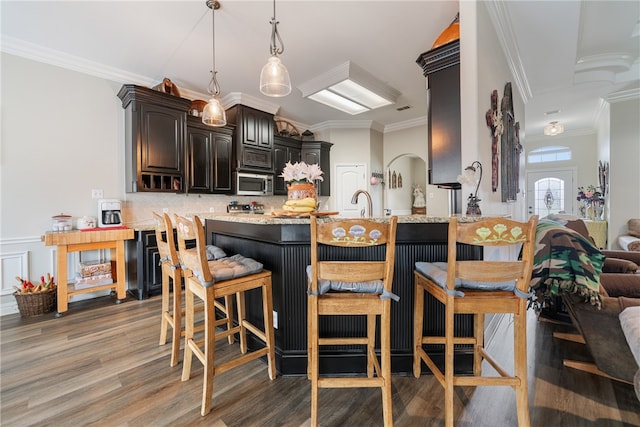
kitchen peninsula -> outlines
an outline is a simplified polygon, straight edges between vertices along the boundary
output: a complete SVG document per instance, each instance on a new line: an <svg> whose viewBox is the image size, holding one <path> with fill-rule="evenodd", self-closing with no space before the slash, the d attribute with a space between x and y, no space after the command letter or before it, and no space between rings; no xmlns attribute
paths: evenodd
<svg viewBox="0 0 640 427"><path fill-rule="evenodd" d="M199 216L206 224L207 242L223 249L228 255L239 253L263 262L265 268L272 271L274 319L276 346L276 365L280 375L307 375L307 340L306 327L307 283L305 269L310 263L310 230L308 218L277 218L270 215L222 215L204 214ZM396 242L396 257L393 290L401 299L392 304L392 369L394 373L408 374L412 373L413 283L413 269L416 261L446 261L448 218L412 215L399 217ZM346 372L366 372L365 352L357 346L328 347L321 355L322 371L338 374ZM328 334L333 330L351 330L356 334L365 329L366 320L336 316L322 319L321 330ZM425 300L425 327L436 333L441 333L444 329L442 307L432 298ZM261 326L261 298L259 293L247 294L247 316ZM349 248L328 248L323 255L338 260L353 255ZM471 349L463 349L455 355L464 370L471 370ZM471 336L473 325L472 316L460 318L459 333ZM482 251L467 245L460 248L465 259L481 259ZM382 256L382 248L371 250L371 257ZM434 347L433 354L437 359L442 350Z"/></svg>

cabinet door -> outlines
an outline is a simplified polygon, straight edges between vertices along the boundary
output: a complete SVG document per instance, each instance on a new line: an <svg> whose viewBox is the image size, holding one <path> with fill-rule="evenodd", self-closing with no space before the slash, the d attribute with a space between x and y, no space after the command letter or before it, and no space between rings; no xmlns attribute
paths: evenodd
<svg viewBox="0 0 640 427"><path fill-rule="evenodd" d="M330 196L330 148L332 144L325 142L317 141L319 142L304 142L301 151L301 160L308 164L318 164L323 172L323 181L317 181L316 184L319 196Z"/></svg>
<svg viewBox="0 0 640 427"><path fill-rule="evenodd" d="M160 255L157 247L147 247L145 250L145 286L147 289L147 296L157 295L162 293L162 272L160 264Z"/></svg>
<svg viewBox="0 0 640 427"><path fill-rule="evenodd" d="M461 138L460 115L460 64L429 74L429 92L430 98L428 115L430 134L428 149L429 157L429 183L435 185L451 185L459 188L457 178L461 170Z"/></svg>
<svg viewBox="0 0 640 427"><path fill-rule="evenodd" d="M197 128L189 128L187 142L188 140L187 160L188 158L188 192L200 192L207 193L211 191L213 174L212 169L212 133L206 130Z"/></svg>
<svg viewBox="0 0 640 427"><path fill-rule="evenodd" d="M140 152L141 168L142 172L181 173L183 169L182 165L183 141L184 137L186 117L186 112L178 111L174 109L162 106L150 104L141 104Z"/></svg>
<svg viewBox="0 0 640 427"><path fill-rule="evenodd" d="M232 151L233 143L231 135L223 135L212 133L214 150L213 163L214 180L213 185L213 192L228 193L232 191Z"/></svg>
<svg viewBox="0 0 640 427"><path fill-rule="evenodd" d="M279 176L282 172L283 168L287 161L288 155L288 147L275 144L273 152L274 172L274 195L282 195L287 194L286 184L283 178Z"/></svg>

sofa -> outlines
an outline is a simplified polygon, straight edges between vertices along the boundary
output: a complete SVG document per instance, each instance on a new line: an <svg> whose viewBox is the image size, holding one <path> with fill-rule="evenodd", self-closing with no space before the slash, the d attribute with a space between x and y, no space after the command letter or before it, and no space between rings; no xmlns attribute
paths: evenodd
<svg viewBox="0 0 640 427"><path fill-rule="evenodd" d="M630 219L627 224L628 230L626 234L618 237L618 243L623 250L630 251L640 252L640 219Z"/></svg>
<svg viewBox="0 0 640 427"><path fill-rule="evenodd" d="M538 265L534 265L534 272L537 295L548 298L555 267L566 275L568 270L572 270L567 279L572 285L554 286L555 295L560 297L572 323L578 331L593 358L594 363L587 363L565 360L565 365L632 384L640 401L640 252L606 250L600 251L591 243L584 223L580 220L555 223L541 220L542 227L546 226L554 238L537 237L537 253L539 245L558 246L549 251L552 255L561 254L570 258L572 262L559 264L559 257L550 261L545 272ZM577 260L586 258L590 261L583 272ZM597 288L597 295L592 294Z"/></svg>

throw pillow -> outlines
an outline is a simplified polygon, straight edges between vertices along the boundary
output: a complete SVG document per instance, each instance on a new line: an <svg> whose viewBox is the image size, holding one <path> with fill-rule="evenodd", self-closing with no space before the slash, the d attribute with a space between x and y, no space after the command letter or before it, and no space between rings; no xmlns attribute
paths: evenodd
<svg viewBox="0 0 640 427"><path fill-rule="evenodd" d="M640 219L630 219L628 222L628 234L633 236L636 237L640 237Z"/></svg>

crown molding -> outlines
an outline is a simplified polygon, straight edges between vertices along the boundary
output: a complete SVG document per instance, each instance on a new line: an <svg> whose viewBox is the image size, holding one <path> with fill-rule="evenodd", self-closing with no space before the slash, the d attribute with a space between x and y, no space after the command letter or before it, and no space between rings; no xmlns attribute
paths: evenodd
<svg viewBox="0 0 640 427"><path fill-rule="evenodd" d="M235 105L240 104L266 112L270 113L275 115L281 106L267 101L263 99L240 92L230 92L220 100L225 108L229 108Z"/></svg>
<svg viewBox="0 0 640 427"><path fill-rule="evenodd" d="M2 52L71 70L108 80L121 83L128 83L152 87L156 82L151 78L109 66L55 50L7 36L3 36L1 46Z"/></svg>
<svg viewBox="0 0 640 427"><path fill-rule="evenodd" d="M626 101L640 98L640 88L633 88L631 89L618 91L609 94L604 97L605 100L610 103L622 102Z"/></svg>
<svg viewBox="0 0 640 427"><path fill-rule="evenodd" d="M369 120L330 120L313 125L310 130L315 131L325 131L335 129L368 129L375 130L379 132L383 132L385 127L377 122Z"/></svg>
<svg viewBox="0 0 640 427"><path fill-rule="evenodd" d="M384 133L388 133L420 126L427 126L427 116L417 118L387 125L384 126Z"/></svg>
<svg viewBox="0 0 640 427"><path fill-rule="evenodd" d="M514 33L503 0L492 0L484 2L499 41L514 79L514 83L522 96L525 105L533 96L519 52Z"/></svg>

